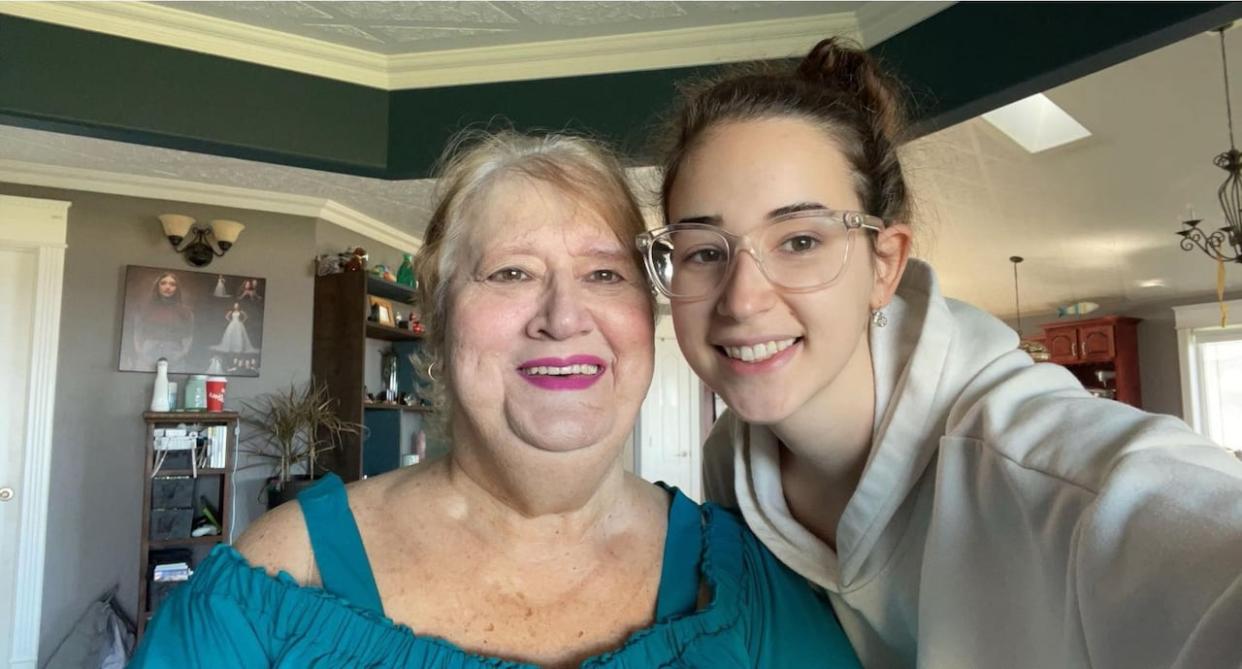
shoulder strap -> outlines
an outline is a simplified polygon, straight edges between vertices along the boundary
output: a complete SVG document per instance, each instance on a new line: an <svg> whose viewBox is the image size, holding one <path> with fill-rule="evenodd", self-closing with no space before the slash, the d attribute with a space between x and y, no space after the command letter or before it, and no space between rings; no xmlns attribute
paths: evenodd
<svg viewBox="0 0 1242 669"><path fill-rule="evenodd" d="M663 486L672 496L669 511L662 570L657 599L656 621L662 620L670 616L694 613L697 604L700 581L700 565L703 541L703 520L700 507L675 488Z"/></svg>
<svg viewBox="0 0 1242 669"><path fill-rule="evenodd" d="M325 590L357 606L383 614L383 608L370 564L354 517L349 507L345 488L340 478L334 474L329 473L313 486L301 492L298 498L307 527L316 564Z"/></svg>

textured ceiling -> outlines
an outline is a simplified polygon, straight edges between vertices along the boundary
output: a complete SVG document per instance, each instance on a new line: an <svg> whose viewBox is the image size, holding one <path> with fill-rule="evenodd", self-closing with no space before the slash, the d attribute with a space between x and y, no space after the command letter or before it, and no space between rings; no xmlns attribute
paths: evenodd
<svg viewBox="0 0 1242 669"><path fill-rule="evenodd" d="M1211 163L1214 156L1228 148L1218 36L1213 33L1199 35L1048 91L1047 95L1095 134L1088 139L1038 154L1028 154L987 122L977 118L919 140L907 148L907 164L921 207L919 249L940 270L945 292L1006 316L1014 314L1013 271L1008 258L1016 254L1026 259L1019 269L1023 313L1045 312L1082 299L1105 304L1155 302L1183 295L1200 295L1215 289L1216 265L1200 252L1182 252L1175 233L1186 204L1192 204L1210 230L1225 224L1215 193L1226 174ZM1226 33L1230 62L1242 64L1242 29ZM1228 287L1242 289L1242 266L1227 266ZM1231 77L1236 103L1242 77Z"/></svg>
<svg viewBox="0 0 1242 669"><path fill-rule="evenodd" d="M315 2L188 1L152 3L179 10L192 12L387 55L547 41L707 26L772 19L823 15L855 11L863 2L773 2L569 1L477 1L467 2L433 1L365 2L327 1Z"/></svg>
<svg viewBox="0 0 1242 669"><path fill-rule="evenodd" d="M945 292L1007 317L1014 312L1011 254L1027 258L1020 271L1024 314L1042 312L1082 299L1108 304L1152 302L1213 291L1216 268L1203 254L1180 251L1175 234L1179 215L1189 202L1212 228L1223 224L1214 192L1225 176L1210 160L1228 146L1218 47L1215 35L1200 35L1046 92L1095 134L1086 140L1035 155L1027 153L987 123L977 118L916 141L905 149L906 165L918 204L918 254L931 260L940 272ZM0 126L0 156L11 160L166 177L333 199L411 234L420 235L428 215L431 184L426 181L393 182ZM1228 33L1230 60L1242 64L1242 30ZM1242 289L1242 267L1228 266L1228 288ZM1234 95L1242 86L1235 76Z"/></svg>

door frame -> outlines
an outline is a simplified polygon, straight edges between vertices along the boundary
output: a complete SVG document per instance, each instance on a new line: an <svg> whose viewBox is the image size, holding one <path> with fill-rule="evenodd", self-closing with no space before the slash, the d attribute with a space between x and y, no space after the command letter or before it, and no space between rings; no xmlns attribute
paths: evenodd
<svg viewBox="0 0 1242 669"><path fill-rule="evenodd" d="M31 363L27 388L27 416L19 494L22 501L16 539L18 543L13 611L22 613L13 617L10 658L1 658L13 669L34 669L38 662L46 541L47 520L58 349L69 202L63 201L0 195L0 247L33 249L36 256L36 283L32 321Z"/></svg>

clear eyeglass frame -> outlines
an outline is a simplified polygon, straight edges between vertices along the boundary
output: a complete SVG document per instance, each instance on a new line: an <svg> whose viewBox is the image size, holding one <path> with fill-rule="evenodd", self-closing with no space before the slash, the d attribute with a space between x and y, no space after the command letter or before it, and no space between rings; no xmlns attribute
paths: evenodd
<svg viewBox="0 0 1242 669"><path fill-rule="evenodd" d="M789 286L774 279L765 266L763 254L751 241L751 237L763 234L765 227L740 236L724 230L717 225L706 223L675 223L641 233L636 236L635 243L644 260L645 267L652 284L660 294L669 299L687 301L704 299L714 294L728 281L736 267L737 260L742 252L749 253L768 282L787 293L805 293L819 290L835 282L847 266L853 243L854 231L860 229L875 233L881 232L886 226L884 219L861 212L844 210L821 209L783 217L776 220L783 221L800 218L827 218L841 223L847 231L846 244L841 266L833 277L810 286ZM727 266L718 286L714 289L698 295L685 295L674 293L670 286L666 285L656 265L655 250L660 242L678 231L699 230L713 232L725 240L728 253Z"/></svg>

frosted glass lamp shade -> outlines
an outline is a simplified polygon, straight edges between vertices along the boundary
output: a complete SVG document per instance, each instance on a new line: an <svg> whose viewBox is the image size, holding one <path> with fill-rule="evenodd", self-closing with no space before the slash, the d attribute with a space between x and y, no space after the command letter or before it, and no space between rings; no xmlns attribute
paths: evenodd
<svg viewBox="0 0 1242 669"><path fill-rule="evenodd" d="M222 249L227 249L238 239L245 226L238 222L230 220L212 220L211 225L212 231L215 238Z"/></svg>
<svg viewBox="0 0 1242 669"><path fill-rule="evenodd" d="M158 217L162 225L164 233L167 237L181 239L185 238L196 221L194 218L188 216L176 214L163 214Z"/></svg>

